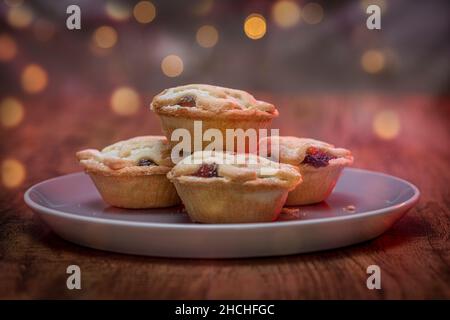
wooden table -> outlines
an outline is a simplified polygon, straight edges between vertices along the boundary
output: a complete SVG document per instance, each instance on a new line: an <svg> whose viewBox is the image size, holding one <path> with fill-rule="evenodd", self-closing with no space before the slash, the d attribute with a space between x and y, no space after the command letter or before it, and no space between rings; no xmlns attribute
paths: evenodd
<svg viewBox="0 0 450 320"><path fill-rule="evenodd" d="M26 166L26 180L18 187L12 190L1 187L0 210L0 298L84 298L203 299L330 299L377 299L450 298L450 259L449 240L450 228L449 167L450 155L448 143L450 139L449 121L450 100L419 96L333 95L313 95L300 97L262 94L257 95L277 104L281 115L272 125L281 129L281 134L311 136L350 148L356 157L355 167L380 171L407 179L418 186L422 194L419 204L385 234L371 241L337 250L283 257L250 259L218 260L167 259L125 255L93 250L64 241L54 234L23 202L23 192L31 185L45 179L80 170L74 158L75 151L87 147L100 147L120 139L138 135L159 133L159 123L153 114L144 107L134 116L122 117L114 114L108 106L108 96L100 97L88 92L76 97L38 95L24 102L26 109L25 119L17 128L1 130L1 159L15 158ZM384 109L394 110L400 122L400 131L395 138L388 140L379 138L372 129L373 117ZM66 267L71 264L80 265L82 272L82 290L69 291L66 287ZM382 290L367 290L366 285L366 267L373 264L379 265L382 271ZM153 93L143 93L142 97L151 97Z"/></svg>

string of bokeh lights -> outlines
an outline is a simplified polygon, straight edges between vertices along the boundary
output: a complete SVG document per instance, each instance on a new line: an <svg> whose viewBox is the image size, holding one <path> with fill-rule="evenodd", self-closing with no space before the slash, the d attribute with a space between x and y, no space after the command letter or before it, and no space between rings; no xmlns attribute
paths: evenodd
<svg viewBox="0 0 450 320"><path fill-rule="evenodd" d="M324 9L319 3L309 2L302 6L294 0L280 0L272 4L269 18L256 11L243 18L243 32L251 40L259 40L266 35L268 28L268 18L272 21L276 28L288 30L293 28L302 22L312 25L321 23L325 17ZM8 7L6 21L12 28L26 32L32 27L31 31L37 40L43 42L51 41L56 31L56 27L53 22L35 16L30 7L26 5L25 0L3 0ZM104 8L105 16L116 22L125 22L134 19L137 24L148 24L157 19L158 9L151 1L140 1L131 7L128 3L115 1L107 1ZM119 116L130 116L137 113L142 104L139 93L133 88L129 86L120 86L114 89L110 97L110 109ZM20 80L22 89L27 94L34 95L44 91L48 87L49 76L44 66L34 62L30 62L22 68ZM111 25L103 25L94 30L88 46L95 56L105 56L112 51L120 39L118 31ZM26 109L18 97L7 96L0 99L0 124L6 131L19 126L25 117ZM400 121L397 113L393 110L385 109L376 112L373 119L373 131L379 138L387 140L394 139L400 131ZM26 176L25 166L18 160L13 158L7 158L2 161L1 170L2 184L7 188L15 188L23 184ZM371 48L361 53L360 66L364 72L373 75L379 74L385 69L388 56L384 49ZM215 47L220 39L220 32L216 26L209 24L200 26L195 33L195 41L201 48L210 49ZM180 76L183 72L185 67L183 59L179 54L171 53L161 59L161 72L166 76L172 78ZM12 35L2 32L0 36L0 64L13 61L19 53L20 49ZM196 13L200 15L206 15L211 12L214 5L214 0L200 0L195 8ZM385 0L370 0L371 4L378 4L384 12L387 6ZM361 7L364 11L368 4L368 0L361 0Z"/></svg>

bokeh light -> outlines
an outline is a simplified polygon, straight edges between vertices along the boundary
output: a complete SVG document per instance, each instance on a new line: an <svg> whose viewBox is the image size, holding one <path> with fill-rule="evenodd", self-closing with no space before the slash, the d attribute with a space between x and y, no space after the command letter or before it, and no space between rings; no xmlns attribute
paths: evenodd
<svg viewBox="0 0 450 320"><path fill-rule="evenodd" d="M48 82L48 78L47 73L44 68L36 64L29 64L23 71L21 77L21 81L23 89L28 93L36 93L40 92L46 88Z"/></svg>
<svg viewBox="0 0 450 320"><path fill-rule="evenodd" d="M118 38L117 32L116 31L113 27L107 26L101 26L95 30L93 37L93 39L96 45L101 48L105 49L114 47L117 42Z"/></svg>
<svg viewBox="0 0 450 320"><path fill-rule="evenodd" d="M373 130L375 134L379 137L383 139L388 140L395 138L399 134L400 130L400 121L397 113L393 110L382 110L377 113L374 118L373 123Z"/></svg>
<svg viewBox="0 0 450 320"><path fill-rule="evenodd" d="M147 1L141 1L135 5L133 12L133 14L136 20L137 21L144 24L153 21L156 15L156 9L154 5L151 2Z"/></svg>
<svg viewBox="0 0 450 320"><path fill-rule="evenodd" d="M305 5L302 10L302 17L305 22L309 24L316 24L320 23L323 19L324 13L324 11L321 5L317 3L311 2Z"/></svg>
<svg viewBox="0 0 450 320"><path fill-rule="evenodd" d="M0 121L3 127L7 128L11 128L17 126L23 120L25 111L23 106L21 102L15 98L11 97L8 97L3 99L0 103Z"/></svg>
<svg viewBox="0 0 450 320"><path fill-rule="evenodd" d="M125 3L114 0L110 0L106 2L105 8L106 14L112 19L116 21L125 21L129 19L131 15L131 10L129 6Z"/></svg>
<svg viewBox="0 0 450 320"><path fill-rule="evenodd" d="M299 5L293 1L282 0L275 3L272 8L272 16L275 23L279 26L283 28L289 28L295 26L300 20L301 14Z"/></svg>
<svg viewBox="0 0 450 320"><path fill-rule="evenodd" d="M179 56L175 55L168 55L162 60L161 64L161 68L164 74L169 77L176 77L180 75L183 71L184 67L182 59Z"/></svg>
<svg viewBox="0 0 450 320"><path fill-rule="evenodd" d="M247 36L251 39L256 40L261 38L265 35L267 28L265 19L262 15L253 13L248 16L245 21L244 26L244 31Z"/></svg>
<svg viewBox="0 0 450 320"><path fill-rule="evenodd" d="M33 14L31 10L27 7L22 5L18 6L14 6L9 9L7 17L8 22L12 27L19 28L24 28L28 27L31 23L33 19Z"/></svg>
<svg viewBox="0 0 450 320"><path fill-rule="evenodd" d="M135 90L129 87L120 87L113 92L110 102L112 110L117 114L123 116L127 116L135 114L139 110L141 103L139 95Z"/></svg>
<svg viewBox="0 0 450 320"><path fill-rule="evenodd" d="M0 37L0 61L9 61L13 59L16 56L17 52L17 45L14 39L10 36L6 34L1 34Z"/></svg>
<svg viewBox="0 0 450 320"><path fill-rule="evenodd" d="M24 165L19 161L15 159L6 159L2 161L1 173L2 179L2 184L7 188L15 188L21 185L25 179L26 175L26 171Z"/></svg>
<svg viewBox="0 0 450 320"><path fill-rule="evenodd" d="M56 32L56 30L55 25L51 22L47 20L42 19L38 19L34 24L33 27L33 31L34 35L37 40L42 42L46 42L52 39Z"/></svg>
<svg viewBox="0 0 450 320"><path fill-rule="evenodd" d="M196 34L196 39L198 44L204 48L208 48L212 47L216 45L219 37L217 29L213 26L209 25L206 25L199 28Z"/></svg>
<svg viewBox="0 0 450 320"><path fill-rule="evenodd" d="M364 71L371 74L375 74L380 72L384 69L385 65L385 55L379 50L368 50L362 55L361 60L361 66Z"/></svg>

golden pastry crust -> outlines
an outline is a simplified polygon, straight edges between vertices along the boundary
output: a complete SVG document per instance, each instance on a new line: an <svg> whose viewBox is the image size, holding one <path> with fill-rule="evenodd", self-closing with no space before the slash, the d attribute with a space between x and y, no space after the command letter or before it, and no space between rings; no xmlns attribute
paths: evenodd
<svg viewBox="0 0 450 320"><path fill-rule="evenodd" d="M281 187L292 189L301 182L301 176L297 168L290 165L277 163L253 154L236 154L231 152L211 151L198 151L187 157L178 163L168 174L168 178L172 180L176 179L181 183L200 183L204 184L227 183L238 183L250 186ZM203 164L217 164L217 177L202 178L195 175Z"/></svg>
<svg viewBox="0 0 450 320"><path fill-rule="evenodd" d="M213 117L205 119L185 118L178 115L169 115L159 114L161 125L164 133L168 139L171 139L174 132L179 129L186 129L191 135L191 150L195 150L195 146L194 141L197 134L194 128L194 123L200 120L202 125L201 136L202 136L210 129L219 130L224 138L223 150L234 151L238 150L236 139L234 141L230 141L227 137L227 130L229 129L236 130L241 129L245 131L249 129L254 129L257 133L257 140L259 137L259 129L266 129L269 127L272 120L270 118L264 119L256 119L256 117L240 117L242 119L221 117ZM202 150L208 146L210 142L203 140L202 143ZM178 140L168 142L174 147L178 144ZM246 152L252 151L249 145L245 145ZM228 143L233 143L234 148L228 147Z"/></svg>
<svg viewBox="0 0 450 320"><path fill-rule="evenodd" d="M171 168L173 164L170 158L170 148L166 138L162 136L141 136L118 142L106 147L100 151L95 149L88 149L77 152L76 155L80 163L84 167L87 172L100 172L105 175L122 176L134 176L160 174L166 174ZM142 166L138 165L140 159L147 159L152 161L158 165Z"/></svg>
<svg viewBox="0 0 450 320"><path fill-rule="evenodd" d="M336 165L337 164L321 168L315 168L310 166L306 167L306 166L300 168L303 178L303 183L289 192L286 202L286 206L292 206L305 205L317 203L324 201L332 192L337 182L342 171L347 166L342 164Z"/></svg>
<svg viewBox="0 0 450 320"><path fill-rule="evenodd" d="M181 201L176 191L174 186L167 178L164 174L142 175L138 176L116 175L107 175L97 172L89 172L89 175L96 186L104 201L110 205L117 207L131 209L160 208L178 205Z"/></svg>
<svg viewBox="0 0 450 320"><path fill-rule="evenodd" d="M286 200L288 193L286 189L274 186L260 185L255 186L246 184L228 183L221 180L210 178L216 180L209 183L189 183L189 181L175 180L174 184L181 199L182 199L189 217L194 221L204 223L241 223L270 222L277 219Z"/></svg>
<svg viewBox="0 0 450 320"><path fill-rule="evenodd" d="M166 89L155 97L151 104L151 109L160 115L175 116L192 119L226 118L239 120L251 118L255 121L263 121L278 116L278 112L272 104L262 101L257 100L251 95L245 91L209 85L199 84L192 84Z"/></svg>

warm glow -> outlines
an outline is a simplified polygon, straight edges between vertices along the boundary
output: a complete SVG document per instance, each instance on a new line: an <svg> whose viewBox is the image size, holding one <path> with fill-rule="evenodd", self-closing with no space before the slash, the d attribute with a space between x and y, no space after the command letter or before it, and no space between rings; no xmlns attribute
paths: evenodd
<svg viewBox="0 0 450 320"><path fill-rule="evenodd" d="M131 10L129 6L116 0L114 1L111 0L106 2L105 8L106 14L112 19L118 21L125 21L129 19L131 15Z"/></svg>
<svg viewBox="0 0 450 320"><path fill-rule="evenodd" d="M176 77L180 75L183 71L184 68L182 59L179 56L175 55L171 55L167 56L163 59L161 64L161 68L164 74L169 77Z"/></svg>
<svg viewBox="0 0 450 320"><path fill-rule="evenodd" d="M200 27L197 32L196 37L197 43L201 46L205 48L209 48L215 46L218 41L218 33L217 29L213 26L209 25L205 25L205 26Z"/></svg>
<svg viewBox="0 0 450 320"><path fill-rule="evenodd" d="M37 40L40 41L45 42L51 40L55 34L56 30L55 31L55 26L52 22L45 20L41 19L37 21L36 22L33 27L33 32Z"/></svg>
<svg viewBox="0 0 450 320"><path fill-rule="evenodd" d="M384 69L385 65L385 56L381 51L377 50L368 50L362 55L361 60L361 65L364 71L365 71L372 74L378 73Z"/></svg>
<svg viewBox="0 0 450 320"><path fill-rule="evenodd" d="M373 122L373 130L375 134L379 137L383 139L389 140L395 138L398 134L400 130L400 121L398 115L395 111L391 110L382 110L375 115Z"/></svg>
<svg viewBox="0 0 450 320"><path fill-rule="evenodd" d="M21 102L14 98L10 97L3 99L0 103L0 121L3 127L7 128L11 128L16 126L23 120L24 116L24 108Z"/></svg>
<svg viewBox="0 0 450 320"><path fill-rule="evenodd" d="M250 14L246 19L244 25L244 30L246 35L250 38L254 40L262 38L265 35L266 31L266 22L264 17L258 14Z"/></svg>
<svg viewBox="0 0 450 320"><path fill-rule="evenodd" d="M275 23L279 26L283 28L288 28L292 27L297 24L300 20L300 7L296 2L283 0L275 3L272 8L272 16Z"/></svg>
<svg viewBox="0 0 450 320"><path fill-rule="evenodd" d="M17 52L17 46L15 41L13 38L6 34L1 34L0 37L0 61L9 61L13 59L16 56Z"/></svg>
<svg viewBox="0 0 450 320"><path fill-rule="evenodd" d="M21 80L23 89L29 93L37 93L45 89L48 83L48 79L47 72L40 66L36 64L31 64L26 67L22 73Z"/></svg>
<svg viewBox="0 0 450 320"><path fill-rule="evenodd" d="M111 97L111 107L114 112L119 115L126 116L135 114L139 110L141 103L139 95L135 90L129 87L120 87L114 91Z"/></svg>
<svg viewBox="0 0 450 320"><path fill-rule="evenodd" d="M117 33L115 29L109 26L101 26L95 30L93 37L95 44L99 47L104 49L111 48L117 43L117 39L118 39Z"/></svg>
<svg viewBox="0 0 450 320"><path fill-rule="evenodd" d="M12 27L19 28L23 28L28 27L31 23L33 19L33 15L31 10L28 8L24 6L14 6L9 9L7 19L9 23Z"/></svg>
<svg viewBox="0 0 450 320"><path fill-rule="evenodd" d="M147 1L141 1L135 5L133 12L135 19L140 23L149 23L154 20L154 19L156 15L156 9L154 5L151 2Z"/></svg>
<svg viewBox="0 0 450 320"><path fill-rule="evenodd" d="M17 187L21 185L25 179L26 175L26 171L24 165L20 162L14 159L7 159L2 162L1 174L2 176L2 182L5 187L9 188L13 188Z"/></svg>
<svg viewBox="0 0 450 320"><path fill-rule="evenodd" d="M323 18L324 14L323 8L320 4L311 2L311 3L306 4L303 8L302 12L302 16L304 21L309 24L317 24L321 22Z"/></svg>

